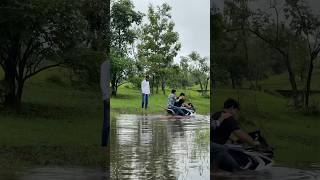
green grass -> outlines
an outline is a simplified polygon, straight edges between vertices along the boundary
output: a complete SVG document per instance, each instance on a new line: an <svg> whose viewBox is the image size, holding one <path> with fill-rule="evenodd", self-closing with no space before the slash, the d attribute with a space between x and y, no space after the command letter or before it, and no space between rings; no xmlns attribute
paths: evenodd
<svg viewBox="0 0 320 180"><path fill-rule="evenodd" d="M261 86L265 89L272 89L270 90L279 89L285 89L290 90L291 88L291 86L289 80L288 73L286 72L279 75L273 75L266 79L261 82ZM315 69L314 73L313 73L311 89L314 90L320 90L320 83L316 83L320 81L320 70ZM296 77L297 84L299 89L303 89L304 85L299 79L300 78Z"/></svg>
<svg viewBox="0 0 320 180"><path fill-rule="evenodd" d="M132 88L128 86L124 85L124 86L119 87L117 95L111 98L111 110L120 113L132 113L134 114L142 112L141 107L141 95L140 90ZM200 93L194 90L177 90L177 96L181 91L185 93L187 98L187 102L192 102L196 109L198 114L209 114L210 110L210 99L207 95L206 97L200 95ZM153 114L164 114L165 112L162 107L166 107L167 103L167 98L169 94L170 90L166 90L166 94L164 96L161 90L158 94L152 94L149 98L149 105L148 113Z"/></svg>
<svg viewBox="0 0 320 180"><path fill-rule="evenodd" d="M71 87L66 75L66 71L62 69L54 69L39 74L26 83L23 98L23 107L22 111L18 113L11 110L0 109L0 165L6 167L32 165L79 165L99 167L105 166L106 157L100 145L102 123L103 113L101 95L100 91L78 91ZM56 76L60 78L58 84L47 79L52 76Z"/></svg>
<svg viewBox="0 0 320 180"><path fill-rule="evenodd" d="M213 106L214 110L219 110L226 98L231 97L239 100L241 105L240 122L246 131L251 131L256 129L260 129L270 143L275 149L275 161L280 164L284 164L290 166L297 166L302 163L316 162L320 162L320 142L318 136L319 136L320 120L319 115L309 116L305 115L289 106L288 105L288 99L286 99L260 92L241 90L238 91L225 89L219 89L214 92L214 96L211 102Z"/></svg>

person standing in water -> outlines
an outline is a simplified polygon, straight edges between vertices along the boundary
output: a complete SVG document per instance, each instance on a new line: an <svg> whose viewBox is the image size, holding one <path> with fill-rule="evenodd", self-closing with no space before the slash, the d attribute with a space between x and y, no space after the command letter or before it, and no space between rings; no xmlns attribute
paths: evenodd
<svg viewBox="0 0 320 180"><path fill-rule="evenodd" d="M146 78L141 82L141 86L142 100L142 110L143 108L147 109L148 105L148 101L150 93L150 90L149 79L148 75L144 77Z"/></svg>
<svg viewBox="0 0 320 180"><path fill-rule="evenodd" d="M109 89L109 76L108 71L109 73L108 67L108 63L106 59L101 65L100 70L100 87L102 92L102 96L104 107L103 129L102 130L102 146L107 148L109 136L109 131L110 127L109 124L110 108Z"/></svg>

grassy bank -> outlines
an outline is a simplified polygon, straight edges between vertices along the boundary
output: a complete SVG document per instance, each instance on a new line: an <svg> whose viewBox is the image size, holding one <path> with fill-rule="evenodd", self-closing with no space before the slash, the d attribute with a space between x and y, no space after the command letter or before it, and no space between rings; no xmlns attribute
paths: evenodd
<svg viewBox="0 0 320 180"><path fill-rule="evenodd" d="M0 109L0 165L7 168L20 166L41 165L54 165L87 166L100 167L105 166L106 157L100 146L101 133L103 112L100 91L79 91L72 88L63 70L56 69L51 71L45 72L35 77L26 84L23 96L23 110L19 113L8 110Z"/></svg>
<svg viewBox="0 0 320 180"><path fill-rule="evenodd" d="M111 99L111 111L122 113L132 113L134 114L142 112L141 105L141 101L142 97L139 89L135 89L135 88L126 85L119 87L117 96L113 96ZM192 102L196 108L198 114L210 114L210 98L207 96L203 96L198 92L192 89L186 90L180 90L178 89L176 94L178 95L182 92L186 93L187 102ZM171 90L167 89L165 95L163 95L162 91L159 91L159 94L152 94L149 98L149 105L148 113L153 114L166 114L162 107L166 107L167 103L167 98Z"/></svg>
<svg viewBox="0 0 320 180"><path fill-rule="evenodd" d="M215 110L219 110L222 105L224 100L229 97L239 99L241 106L240 122L245 130L250 131L256 129L261 129L262 133L266 136L269 142L275 149L275 159L277 163L284 164L290 166L303 166L304 163L320 162L320 141L318 140L320 124L319 115L308 116L294 109L288 105L289 100L281 97L270 95L265 93L245 90L238 90L240 91L225 89L219 89L214 92L214 96L211 102Z"/></svg>

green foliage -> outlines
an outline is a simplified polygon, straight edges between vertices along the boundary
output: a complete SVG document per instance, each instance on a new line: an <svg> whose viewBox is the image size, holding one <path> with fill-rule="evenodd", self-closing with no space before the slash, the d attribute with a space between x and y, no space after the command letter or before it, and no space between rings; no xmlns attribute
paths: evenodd
<svg viewBox="0 0 320 180"><path fill-rule="evenodd" d="M203 57L201 57L200 54L194 51L193 51L186 57L182 57L181 60L181 67L183 68L190 73L191 76L195 83L200 85L200 90L201 88L202 95L206 95L205 94L207 90L210 76L209 72L210 70L208 59L209 58Z"/></svg>
<svg viewBox="0 0 320 180"><path fill-rule="evenodd" d="M1 67L5 73L5 80L7 85L8 91L6 95L6 105L19 107L23 91L24 83L33 76L45 70L62 65L66 63L63 57L69 51L80 48L87 48L86 40L88 40L87 27L88 23L81 11L82 5L82 1L73 1L61 0L57 1L41 0L28 0L26 1L17 0L13 1L5 1L1 3L0 10L0 61Z"/></svg>
<svg viewBox="0 0 320 180"><path fill-rule="evenodd" d="M125 56L122 56L111 49L111 64L110 62L111 68L110 73L111 77L112 93L114 95L116 95L117 90L119 86L123 84L125 80L127 80L132 69L133 63L132 59L129 58Z"/></svg>
<svg viewBox="0 0 320 180"><path fill-rule="evenodd" d="M143 15L142 13L134 11L134 6L130 0L120 0L116 1L112 4L111 11L111 56L110 54L111 62L111 78L112 94L116 96L117 89L128 77L128 73L132 71L133 62L128 56L129 48L128 50L129 45L132 45L137 37L137 33L133 28L134 25L138 25L141 23Z"/></svg>
<svg viewBox="0 0 320 180"><path fill-rule="evenodd" d="M148 22L142 26L141 31L140 38L140 42L138 46L138 57L140 61L144 64L144 68L147 74L153 75L154 82L152 82L152 89L160 84L164 93L165 84L167 78L166 69L171 68L173 61L173 59L177 54L181 47L181 45L178 41L179 37L178 33L174 31L175 24L171 20L171 13L170 15L171 7L165 3L160 6L157 6L156 9L151 5L149 7L147 16Z"/></svg>
<svg viewBox="0 0 320 180"><path fill-rule="evenodd" d="M78 88L81 87L86 87L98 89L99 88L100 74L100 66L102 62L105 58L105 53L103 52L97 51L90 49L85 48L79 49L81 48L77 49L74 49L65 54L62 58L65 62L65 66L70 69L69 70L71 75L71 79L73 83L74 87Z"/></svg>
<svg viewBox="0 0 320 180"><path fill-rule="evenodd" d="M110 3L109 1L101 0L94 0L96 1L88 0L84 0L82 1L81 10L81 14L86 18L87 22L87 30L86 34L87 36L86 41L87 47L95 51L105 52L109 53L110 49L110 27L109 21L110 23Z"/></svg>
<svg viewBox="0 0 320 180"><path fill-rule="evenodd" d="M111 45L115 50L117 52L121 54L126 54L128 46L126 45L132 44L137 37L135 30L132 28L134 24L138 25L141 23L143 15L142 13L134 11L134 6L130 0L117 0L112 4L111 11Z"/></svg>

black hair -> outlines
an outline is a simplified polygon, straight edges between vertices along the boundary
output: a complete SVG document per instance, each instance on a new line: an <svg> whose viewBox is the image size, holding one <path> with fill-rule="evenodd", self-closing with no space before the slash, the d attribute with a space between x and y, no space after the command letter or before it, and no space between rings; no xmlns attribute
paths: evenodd
<svg viewBox="0 0 320 180"><path fill-rule="evenodd" d="M240 110L240 104L235 100L231 98L227 99L224 103L224 108L227 109L232 108Z"/></svg>
<svg viewBox="0 0 320 180"><path fill-rule="evenodd" d="M147 79L149 79L149 76L147 75L144 77Z"/></svg>
<svg viewBox="0 0 320 180"><path fill-rule="evenodd" d="M193 105L192 103L188 103L189 107L190 105L191 107L195 112L196 110Z"/></svg>
<svg viewBox="0 0 320 180"><path fill-rule="evenodd" d="M172 88L171 93L175 93L176 91L177 90L173 89Z"/></svg>
<svg viewBox="0 0 320 180"><path fill-rule="evenodd" d="M185 94L184 93L180 93L180 96L185 96Z"/></svg>

